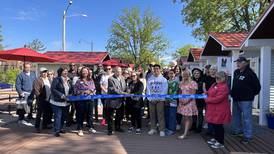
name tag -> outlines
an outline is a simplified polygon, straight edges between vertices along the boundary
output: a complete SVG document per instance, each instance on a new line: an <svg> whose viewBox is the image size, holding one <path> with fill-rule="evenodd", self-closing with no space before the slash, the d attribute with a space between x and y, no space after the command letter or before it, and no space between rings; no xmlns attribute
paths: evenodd
<svg viewBox="0 0 274 154"><path fill-rule="evenodd" d="M244 80L245 78L245 76L241 76L240 75L239 80Z"/></svg>

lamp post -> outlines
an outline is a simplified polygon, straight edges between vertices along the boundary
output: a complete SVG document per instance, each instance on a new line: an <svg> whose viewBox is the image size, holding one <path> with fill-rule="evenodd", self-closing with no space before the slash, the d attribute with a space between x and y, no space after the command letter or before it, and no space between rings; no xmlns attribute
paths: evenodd
<svg viewBox="0 0 274 154"><path fill-rule="evenodd" d="M70 0L68 5L66 9L65 11L64 9L63 16L63 31L62 35L63 33L62 38L62 47L63 51L66 51L66 20L67 12L70 6L71 4L72 6L72 0Z"/></svg>

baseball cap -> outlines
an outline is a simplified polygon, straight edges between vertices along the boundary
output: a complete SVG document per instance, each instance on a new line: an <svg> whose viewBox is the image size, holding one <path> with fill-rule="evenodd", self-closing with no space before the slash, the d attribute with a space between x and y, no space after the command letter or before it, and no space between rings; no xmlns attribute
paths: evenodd
<svg viewBox="0 0 274 154"><path fill-rule="evenodd" d="M44 67L41 67L40 70L40 72L44 72L48 71L48 69Z"/></svg>
<svg viewBox="0 0 274 154"><path fill-rule="evenodd" d="M248 60L244 57L239 57L238 59L233 62L243 62L243 61L247 62Z"/></svg>

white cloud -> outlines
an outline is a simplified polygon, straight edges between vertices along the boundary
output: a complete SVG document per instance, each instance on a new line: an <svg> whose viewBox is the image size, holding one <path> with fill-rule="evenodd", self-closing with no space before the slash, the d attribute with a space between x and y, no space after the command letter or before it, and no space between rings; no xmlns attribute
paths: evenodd
<svg viewBox="0 0 274 154"><path fill-rule="evenodd" d="M30 8L32 9L18 11L14 17L11 18L15 20L26 21L32 21L37 19L42 16L42 13L40 12L35 8Z"/></svg>

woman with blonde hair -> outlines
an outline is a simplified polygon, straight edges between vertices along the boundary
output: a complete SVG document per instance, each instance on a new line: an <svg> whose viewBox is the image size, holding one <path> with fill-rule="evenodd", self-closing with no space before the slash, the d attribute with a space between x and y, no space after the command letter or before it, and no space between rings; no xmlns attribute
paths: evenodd
<svg viewBox="0 0 274 154"><path fill-rule="evenodd" d="M181 98L180 100L179 98L179 105L176 111L184 117L184 125L185 131L184 129L184 134L178 137L178 139L185 139L188 133L191 123L192 116L197 115L198 115L198 111L196 105L195 99L194 98L190 98L186 99L185 98ZM197 83L191 79L191 75L189 71L187 70L186 70L182 72L182 81L180 82L179 89L180 89L179 92L181 94L195 94L197 89Z"/></svg>

